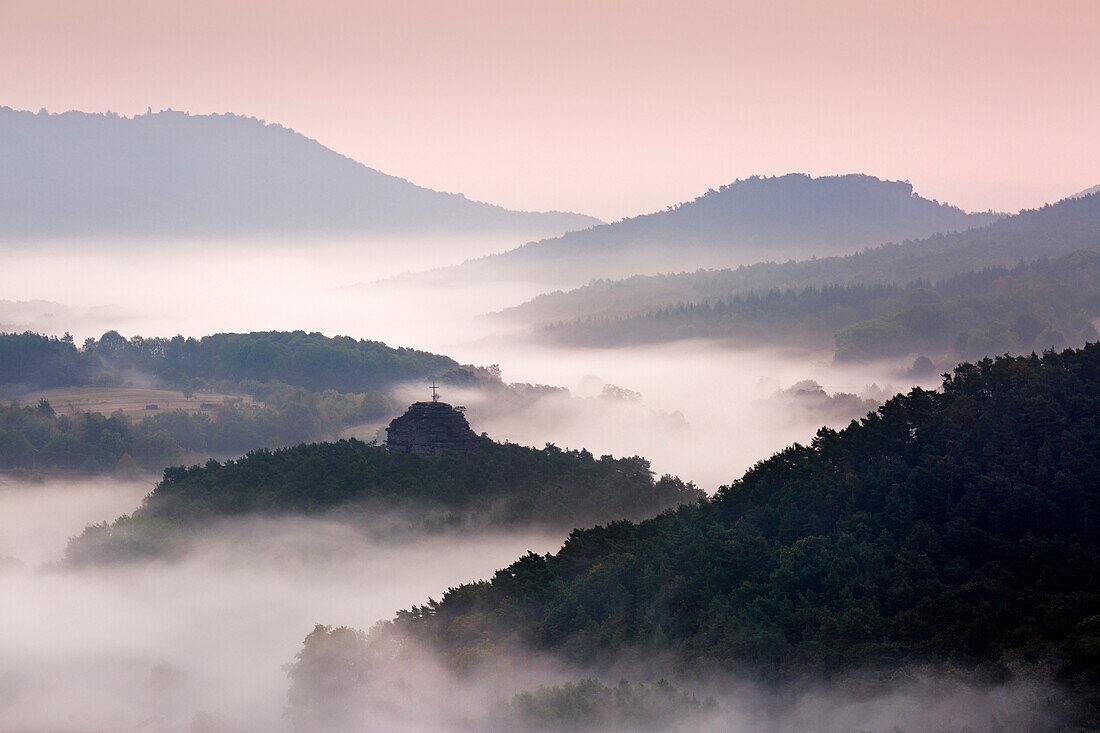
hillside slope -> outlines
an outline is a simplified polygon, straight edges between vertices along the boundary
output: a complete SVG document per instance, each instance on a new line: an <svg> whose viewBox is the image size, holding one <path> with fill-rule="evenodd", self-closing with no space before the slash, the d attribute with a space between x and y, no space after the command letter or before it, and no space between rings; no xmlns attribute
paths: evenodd
<svg viewBox="0 0 1100 733"><path fill-rule="evenodd" d="M1083 663L1093 673L1100 672L1100 657L1081 656L1100 642L1100 590L1093 583L1100 570L1100 344L1081 350L960 365L945 381L942 393L914 389L840 432L822 428L809 446L794 446L761 463L702 506L685 508L639 525L620 523L575 533L556 557L527 557L486 583L453 590L438 604L402 618L408 629L456 651L486 639L477 633L455 638L447 629L472 627L476 613L506 620L514 638L584 661L634 646L667 646L686 664L752 665L776 673L932 658L965 662L1052 659L1070 668Z"/></svg>
<svg viewBox="0 0 1100 733"><path fill-rule="evenodd" d="M503 312L503 316L532 324L596 316L618 316L681 303L696 303L744 292L837 285L903 284L920 280L934 283L965 273L992 267L1013 267L1019 263L1058 258L1080 250L1100 252L1100 194L1076 199L1069 199L1003 218L987 227L879 247L851 255L782 262L762 262L742 267L598 281L570 291L549 293Z"/></svg>
<svg viewBox="0 0 1100 733"><path fill-rule="evenodd" d="M638 457L615 459L610 456L596 458L586 451L565 451L550 444L542 449L496 443L484 435L465 453L451 452L432 458L353 440L300 445L275 451L255 450L236 460L165 469L163 479L135 512L112 523L91 526L71 541L65 557L75 563L126 560L178 554L185 549L191 533L218 519L281 516L330 516L370 529L385 531L542 528L560 530L621 517L643 518L679 504L700 501L703 492L669 475L655 481L648 462Z"/></svg>
<svg viewBox="0 0 1100 733"><path fill-rule="evenodd" d="M0 238L90 237L111 235L189 237L280 235L457 234L486 233L515 235L518 239L554 235L600 223L592 217L560 212L539 213L519 212L420 187L355 162L288 128L237 115L195 115L170 110L133 117L75 112L39 114L0 108Z"/></svg>
<svg viewBox="0 0 1100 733"><path fill-rule="evenodd" d="M934 663L1007 679L1021 674L1058 678L1096 701L1100 671L1100 426L1100 344L1079 350L961 364L944 381L942 393L913 389L840 432L822 428L810 445L795 445L767 459L703 504L682 507L640 524L622 522L574 532L556 555L529 554L487 581L460 586L371 633L380 640L395 633L425 643L458 669L497 663L538 651L596 669L616 659L650 659L660 672L690 676L725 670L777 681L871 669L886 678L908 665ZM1086 704L1065 714L1095 723L1097 709ZM368 677L372 658L354 659L361 680Z"/></svg>
<svg viewBox="0 0 1100 733"><path fill-rule="evenodd" d="M967 273L934 283L919 280L905 284L838 285L744 293L695 303L680 303L631 315L596 317L545 325L535 335L553 343L598 347L667 342L688 339L715 339L734 347L776 345L805 349L836 348L836 359L856 361L918 353L929 355L951 354L957 359L971 359L999 353L1021 353L1037 348L1063 348L1081 345L1098 337L1092 321L1100 316L1100 252L1079 251L1060 258Z"/></svg>
<svg viewBox="0 0 1100 733"><path fill-rule="evenodd" d="M853 253L865 247L987 225L999 217L992 213L967 213L958 208L920 197L907 182L885 181L861 174L813 178L799 173L777 177L740 180L668 209L525 245L514 250L472 261L447 271L457 274L521 277L544 282L571 282L644 273L691 270L702 267L727 267L766 260Z"/></svg>

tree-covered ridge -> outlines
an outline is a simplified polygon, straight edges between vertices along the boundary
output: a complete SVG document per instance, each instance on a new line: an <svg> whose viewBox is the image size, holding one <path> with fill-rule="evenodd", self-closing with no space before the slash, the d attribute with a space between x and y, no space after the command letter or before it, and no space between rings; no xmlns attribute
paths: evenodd
<svg viewBox="0 0 1100 733"><path fill-rule="evenodd" d="M171 467L137 511L111 525L92 526L68 548L71 559L125 556L136 546L145 546L148 530L160 531L166 526L191 529L209 520L244 516L315 515L335 513L352 521L395 520L399 526L431 530L476 527L567 529L622 518L644 519L672 506L702 499L702 491L669 475L655 480L645 458L596 458L586 451L566 451L549 444L541 450L481 438L477 447L463 455L450 453L431 459L355 440L307 444L279 450L255 450L236 460L207 462L204 466Z"/></svg>
<svg viewBox="0 0 1100 733"><path fill-rule="evenodd" d="M904 284L851 284L745 293L697 303L682 303L634 315L583 319L543 326L541 336L560 343L599 346L663 342L692 338L716 338L747 346L773 344L823 348L834 344L839 359L855 360L922 352L976 358L989 354L1079 345L1098 336L1091 320L1100 315L1100 252L1080 251L1051 261L1043 260L1010 268L993 267L935 282L917 281Z"/></svg>
<svg viewBox="0 0 1100 733"><path fill-rule="evenodd" d="M69 335L61 339L31 332L19 333L0 333L0 385L23 385L28 387L47 388L60 386L85 385L94 383L101 373L97 361L88 350L77 349Z"/></svg>
<svg viewBox="0 0 1100 733"><path fill-rule="evenodd" d="M209 390L252 399L218 396L217 405L198 414L163 408L143 415L103 414L42 415L12 402L0 421L0 470L69 469L95 473L138 465L158 472L172 462L239 454L259 447L278 447L338 437L345 429L394 417L393 388L402 383L437 379L440 384L476 390L487 397L482 410L518 412L547 395L568 393L565 389L542 385L504 383L498 366L461 365L445 356L369 341L297 331L215 335L202 338L126 338L112 331L77 348L70 337L56 338L33 333L0 334L0 388L17 401L33 388L92 387L110 388L152 381L156 387L183 392L185 399ZM111 424L113 439L105 443L84 425Z"/></svg>
<svg viewBox="0 0 1100 733"><path fill-rule="evenodd" d="M237 455L260 446L284 446L321 438L337 438L346 425L386 416L393 406L379 394L318 393L277 383L267 383L254 388L262 403L247 402L242 398L229 398L205 411L157 410L135 417L118 410L109 415L90 411L59 415L46 399L36 405L0 404L0 471L33 476L57 470L90 474L113 473L129 474L140 469L159 473L167 464L214 455Z"/></svg>
<svg viewBox="0 0 1100 733"><path fill-rule="evenodd" d="M186 386L196 380L208 382L280 382L317 391L364 392L384 388L399 382L423 378L457 368L459 364L448 357L408 348L394 348L380 342L300 331L286 332L223 333L195 339L181 336L127 339L111 330L98 339L88 339L78 349L69 337L59 339L32 333L0 334L0 384L21 384L33 387L72 386L121 380L128 369L148 374L170 386Z"/></svg>
<svg viewBox="0 0 1100 733"><path fill-rule="evenodd" d="M618 317L683 303L712 301L751 291L799 289L829 285L850 285L901 284L916 281L936 282L969 272L995 267L1009 267L1046 258L1053 260L1080 250L1100 252L1100 194L1076 199L1068 199L1002 219L986 227L878 247L847 256L823 257L786 262L770 261L728 269L715 269L650 276L637 276L619 280L599 280L573 291L549 293L503 312L506 317L531 323L543 323L589 317Z"/></svg>
<svg viewBox="0 0 1100 733"><path fill-rule="evenodd" d="M441 600L400 613L393 625L376 633L402 632L429 644L459 666L498 658L514 645L552 652L579 664L594 664L630 650L661 650L680 674L711 669L744 670L775 679L861 668L887 669L929 661L1002 670L1046 670L1095 692L1100 672L1100 359L1100 344L1073 351L964 363L945 379L942 392L913 389L841 431L821 429L810 445L795 445L762 462L702 504L684 506L638 524L626 521L574 532L557 555L528 555L486 581L450 589Z"/></svg>
<svg viewBox="0 0 1100 733"><path fill-rule="evenodd" d="M285 332L221 333L196 339L183 337L142 339L138 336L127 341L111 331L90 348L109 365L119 368L133 368L150 373L171 384L187 379L226 381L279 381L313 390L333 389L343 392L360 392L386 387L398 382L423 378L459 366L448 357L406 348L392 348L383 343L342 336L326 337L321 333Z"/></svg>

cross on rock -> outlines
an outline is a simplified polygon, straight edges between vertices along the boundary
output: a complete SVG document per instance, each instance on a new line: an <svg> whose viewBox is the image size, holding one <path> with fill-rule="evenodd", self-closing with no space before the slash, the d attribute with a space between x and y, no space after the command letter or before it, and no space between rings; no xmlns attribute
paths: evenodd
<svg viewBox="0 0 1100 733"><path fill-rule="evenodd" d="M432 401L437 402L439 398L437 391L437 386L433 378L433 382L431 386L432 392Z"/></svg>

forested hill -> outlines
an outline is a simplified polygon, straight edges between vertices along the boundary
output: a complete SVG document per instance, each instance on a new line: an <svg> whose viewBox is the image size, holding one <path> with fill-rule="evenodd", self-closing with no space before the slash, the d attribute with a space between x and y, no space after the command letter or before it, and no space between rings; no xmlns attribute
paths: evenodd
<svg viewBox="0 0 1100 733"><path fill-rule="evenodd" d="M297 331L281 332L221 333L194 339L181 336L146 338L138 336L127 339L112 330L98 339L89 339L79 348L69 339L57 339L35 334L0 334L0 384L19 384L42 388L91 384L119 379L132 372L150 375L170 386L186 386L196 380L200 382L280 382L317 391L331 389L343 392L361 392L386 388L395 383L439 375L460 366L449 357L406 348L394 348L379 342Z"/></svg>
<svg viewBox="0 0 1100 733"><path fill-rule="evenodd" d="M541 450L510 444L498 444L483 436L475 448L464 454L448 452L439 457L427 458L353 440L302 445L277 451L259 450L223 464L212 460L203 466L169 468L138 511L113 523L93 526L71 542L66 556L71 562L104 561L177 553L188 532L211 520L252 516L337 516L370 529L393 527L422 530L543 528L561 531L619 518L644 518L681 503L700 501L703 492L669 475L655 480L644 458L596 458L586 451L565 451L549 444Z"/></svg>
<svg viewBox="0 0 1100 733"><path fill-rule="evenodd" d="M1094 694L1100 670L1100 391L1100 344L1079 350L961 364L944 380L942 392L914 389L839 432L822 428L810 444L793 446L760 463L705 503L680 508L639 524L624 522L574 532L556 556L525 556L487 581L451 589L440 600L399 614L394 629L431 644L457 666L507 657L513 644L549 652L583 665L606 661L631 650L660 651L651 658L682 674L732 669L774 679L858 669L890 671L911 663L939 662L1001 674L1051 673Z"/></svg>
<svg viewBox="0 0 1100 733"><path fill-rule="evenodd" d="M378 422L396 417L395 391L401 384L434 381L481 395L472 408L474 414L519 414L546 396L568 394L562 387L504 383L498 368L461 365L446 356L364 340L299 331L213 334L202 338L125 337L111 331L78 347L69 337L57 338L34 333L0 334L0 396L16 400L9 405L0 404L0 470L35 476L38 471L129 472L138 468L156 472L173 463L239 454L258 447L272 448L341 437L349 427L373 432Z"/></svg>
<svg viewBox="0 0 1100 733"><path fill-rule="evenodd" d="M25 112L0 106L0 156L4 173L0 180L0 238L131 236L191 237L281 235L508 234L520 240L555 235L600 223L592 217L562 212L536 213L515 211L424 188L364 166L282 126L236 115L197 115L168 111L126 118L111 114Z"/></svg>
<svg viewBox="0 0 1100 733"><path fill-rule="evenodd" d="M1053 260L1022 264L1010 269L997 267L960 275L939 282L917 281L905 284L855 284L743 293L697 303L684 303L619 317L592 317L543 326L537 336L558 343L601 347L702 338L718 339L733 346L790 346L807 349L834 348L837 360L855 361L912 354L954 357L952 361L1002 353L1025 353L1034 349L1079 346L1098 337L1092 320L1100 317L1100 252L1081 251Z"/></svg>
<svg viewBox="0 0 1100 733"><path fill-rule="evenodd" d="M920 197L907 182L885 181L861 174L814 178L800 173L768 178L754 177L714 189L693 200L664 210L525 245L509 252L476 260L446 271L455 274L522 277L547 282L584 282L594 278L621 277L640 273L690 270L702 267L727 267L761 261L857 252L861 248L987 225L999 217L992 213L967 213L958 208Z"/></svg>
<svg viewBox="0 0 1100 733"><path fill-rule="evenodd" d="M771 261L735 268L599 281L571 291L546 294L504 312L505 317L537 323L588 317L636 313L659 307L726 297L738 293L829 285L902 284L919 280L937 282L960 274L992 267L1009 267L1046 258L1053 259L1081 250L1100 252L1100 194L1077 199L1068 199L1002 219L987 227L875 248L851 255L783 262Z"/></svg>

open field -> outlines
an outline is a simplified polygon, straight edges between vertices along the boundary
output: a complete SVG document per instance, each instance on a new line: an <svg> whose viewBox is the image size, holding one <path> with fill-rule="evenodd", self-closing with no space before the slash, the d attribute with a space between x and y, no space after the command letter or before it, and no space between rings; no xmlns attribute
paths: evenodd
<svg viewBox="0 0 1100 733"><path fill-rule="evenodd" d="M176 410L195 412L212 409L209 405L221 405L226 399L241 400L248 404L254 402L250 397L220 393L196 393L188 399L180 391L130 387L68 387L29 392L17 398L23 404L33 405L43 398L49 401L54 410L59 414L71 415L82 412L97 412L108 414L120 410L129 415L138 417L155 411ZM155 410L149 406L156 405Z"/></svg>

